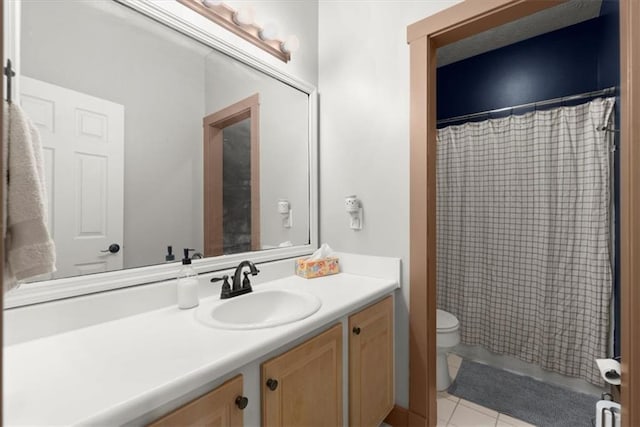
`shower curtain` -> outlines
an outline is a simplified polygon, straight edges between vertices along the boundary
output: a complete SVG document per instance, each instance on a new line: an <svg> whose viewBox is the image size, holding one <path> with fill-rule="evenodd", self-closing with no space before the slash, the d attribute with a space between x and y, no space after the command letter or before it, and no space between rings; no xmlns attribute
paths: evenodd
<svg viewBox="0 0 640 427"><path fill-rule="evenodd" d="M438 306L459 318L462 343L482 346L496 353L511 355L549 370L602 385L595 359L607 356L612 275L610 260L610 134L596 129L610 122L614 98L594 100L585 104L448 127L438 130L437 187L437 248Z"/></svg>

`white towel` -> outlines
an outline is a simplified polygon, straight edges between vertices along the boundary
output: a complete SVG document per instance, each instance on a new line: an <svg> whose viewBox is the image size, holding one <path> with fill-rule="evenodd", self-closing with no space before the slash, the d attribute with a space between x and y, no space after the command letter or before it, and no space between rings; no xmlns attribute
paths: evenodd
<svg viewBox="0 0 640 427"><path fill-rule="evenodd" d="M4 145L7 173L5 188L6 233L4 237L6 265L4 280L4 291L14 288L17 280L23 280L55 271L55 247L47 227L46 191L42 148L38 130L18 105L5 103L4 121L7 132Z"/></svg>

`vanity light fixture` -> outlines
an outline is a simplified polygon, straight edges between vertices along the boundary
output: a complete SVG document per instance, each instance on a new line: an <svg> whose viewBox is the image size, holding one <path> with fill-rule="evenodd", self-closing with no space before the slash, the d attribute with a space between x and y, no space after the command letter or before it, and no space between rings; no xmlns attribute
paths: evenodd
<svg viewBox="0 0 640 427"><path fill-rule="evenodd" d="M278 27L275 23L271 22L268 23L264 25L264 26L259 33L259 37L263 40L274 40L278 38L278 34L279 32Z"/></svg>
<svg viewBox="0 0 640 427"><path fill-rule="evenodd" d="M282 42L280 47L282 51L290 53L294 52L298 50L300 45L299 39L294 35L292 35L288 37L286 41Z"/></svg>
<svg viewBox="0 0 640 427"><path fill-rule="evenodd" d="M255 12L253 8L249 6L243 6L233 13L232 18L235 23L240 26L250 26L254 24Z"/></svg>
<svg viewBox="0 0 640 427"><path fill-rule="evenodd" d="M300 43L298 38L294 35L290 36L285 40L279 40L277 37L278 33L277 28L274 24L268 24L263 27L255 24L255 14L254 9L248 6L244 6L236 10L230 7L221 1L211 0L175 0L237 35L283 61L288 62L291 58L291 53L296 51L299 47Z"/></svg>

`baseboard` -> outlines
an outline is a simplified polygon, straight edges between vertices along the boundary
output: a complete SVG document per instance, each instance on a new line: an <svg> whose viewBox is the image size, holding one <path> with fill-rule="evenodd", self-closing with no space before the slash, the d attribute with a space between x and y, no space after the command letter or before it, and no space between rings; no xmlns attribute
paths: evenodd
<svg viewBox="0 0 640 427"><path fill-rule="evenodd" d="M428 424L427 419L423 416L419 414L409 411L408 422L408 427L417 427L436 426L435 422Z"/></svg>
<svg viewBox="0 0 640 427"><path fill-rule="evenodd" d="M388 416L387 416L383 422L394 427L407 427L409 420L409 413L408 409L401 407L395 404Z"/></svg>

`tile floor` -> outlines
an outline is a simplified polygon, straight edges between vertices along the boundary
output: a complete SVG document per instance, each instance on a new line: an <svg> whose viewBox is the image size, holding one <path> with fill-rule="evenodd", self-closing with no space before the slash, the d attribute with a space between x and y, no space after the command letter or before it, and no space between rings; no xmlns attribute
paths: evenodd
<svg viewBox="0 0 640 427"><path fill-rule="evenodd" d="M525 422L465 400L451 395L446 392L439 392L437 402L438 427L443 427L447 426L456 427L507 427L511 426L518 427L533 427L532 425ZM450 354L448 358L449 370L453 379L456 376L462 359L458 355Z"/></svg>

